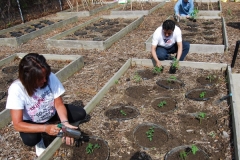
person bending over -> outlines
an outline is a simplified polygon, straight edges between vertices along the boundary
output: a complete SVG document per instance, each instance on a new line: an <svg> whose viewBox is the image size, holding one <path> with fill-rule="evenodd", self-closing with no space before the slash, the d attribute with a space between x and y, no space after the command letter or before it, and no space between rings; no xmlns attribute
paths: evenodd
<svg viewBox="0 0 240 160"><path fill-rule="evenodd" d="M56 76L56 75L52 73L50 67L43 56L36 53L29 53L22 58L19 65L19 75L18 79L13 82L10 86L8 90L8 95L6 104L6 108L9 109L14 127L15 130L20 132L20 135L24 144L28 146L35 146L36 150L36 155L40 156L45 149L46 148L43 141L42 137L42 133L44 133L52 136L56 136L60 130L56 124L50 123L57 120L61 121L62 125L74 129L79 128L70 124L76 122L79 124L81 120L84 120L86 116L86 112L83 108L70 105L64 105L61 96L65 91L64 87ZM72 145L74 140L74 139L69 137L65 137L66 143L68 145Z"/></svg>
<svg viewBox="0 0 240 160"><path fill-rule="evenodd" d="M183 41L182 40L182 36L181 31L179 27L175 25L175 22L171 20L165 20L162 25L156 29L153 35L152 41L152 45L151 50L152 56L156 63L156 66L160 67L161 65L160 59L161 60L171 60L171 56L168 54L172 54L177 53L176 56L177 61L183 61L185 57L188 53L190 46L189 42Z"/></svg>
<svg viewBox="0 0 240 160"><path fill-rule="evenodd" d="M193 13L194 8L194 4L193 0L178 0L174 7L175 17L176 19L176 17L180 18L182 16L188 18L190 18L192 11Z"/></svg>

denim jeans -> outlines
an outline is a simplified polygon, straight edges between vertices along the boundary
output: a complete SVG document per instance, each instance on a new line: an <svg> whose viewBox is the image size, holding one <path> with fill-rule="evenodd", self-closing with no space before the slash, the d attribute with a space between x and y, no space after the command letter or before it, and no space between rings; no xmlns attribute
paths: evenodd
<svg viewBox="0 0 240 160"><path fill-rule="evenodd" d="M157 56L159 60L168 60L170 56L169 54L172 54L177 53L178 47L176 42L172 47L167 49L168 48L164 48L160 46L157 46L156 51ZM186 41L182 41L183 51L182 49L182 54L180 58L180 62L181 60L182 62L188 53L190 48L190 43Z"/></svg>

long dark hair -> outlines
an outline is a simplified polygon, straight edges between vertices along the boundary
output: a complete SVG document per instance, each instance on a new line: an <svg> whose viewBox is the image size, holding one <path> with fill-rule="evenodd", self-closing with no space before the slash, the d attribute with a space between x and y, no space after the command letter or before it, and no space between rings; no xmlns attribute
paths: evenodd
<svg viewBox="0 0 240 160"><path fill-rule="evenodd" d="M49 76L51 72L51 69L49 65L48 65L44 56L40 55L37 53L29 53L22 58L19 65L19 78L21 82L27 91L28 95L31 96L32 96L38 87L37 85L37 81L43 78L43 73L42 69L45 69L46 73L46 81L43 87L45 87L48 83Z"/></svg>

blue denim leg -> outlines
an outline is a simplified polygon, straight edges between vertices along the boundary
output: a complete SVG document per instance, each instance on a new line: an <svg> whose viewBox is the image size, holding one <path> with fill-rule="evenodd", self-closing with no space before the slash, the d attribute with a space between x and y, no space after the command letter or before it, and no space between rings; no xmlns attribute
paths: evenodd
<svg viewBox="0 0 240 160"><path fill-rule="evenodd" d="M190 43L186 41L182 41L183 49L181 57L180 56L180 61L183 61L188 53L190 48Z"/></svg>
<svg viewBox="0 0 240 160"><path fill-rule="evenodd" d="M167 49L163 48L164 47L157 46L156 51L157 56L159 60L164 60L168 59L168 53Z"/></svg>

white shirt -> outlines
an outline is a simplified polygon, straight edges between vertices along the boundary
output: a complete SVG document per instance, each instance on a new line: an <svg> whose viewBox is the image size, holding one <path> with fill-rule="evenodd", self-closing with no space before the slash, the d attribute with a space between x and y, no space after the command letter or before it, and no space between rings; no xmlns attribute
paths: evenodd
<svg viewBox="0 0 240 160"><path fill-rule="evenodd" d="M173 46L176 42L181 42L182 40L182 36L180 28L177 26L175 26L175 28L173 32L169 37L165 37L162 27L161 25L160 27L158 27L155 31L153 35L152 41L152 45L156 46L160 46L165 48L169 48Z"/></svg>
<svg viewBox="0 0 240 160"><path fill-rule="evenodd" d="M65 90L58 78L54 75L56 74L51 73L49 77L49 81L48 85L44 88L38 88L34 94L30 97L19 79L15 80L11 85L8 90L8 94L6 106L6 110L7 109L23 110L23 120L30 120L34 122L41 123L43 123L47 121L56 114L56 110L54 106L54 99L62 95L65 91Z"/></svg>

